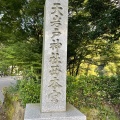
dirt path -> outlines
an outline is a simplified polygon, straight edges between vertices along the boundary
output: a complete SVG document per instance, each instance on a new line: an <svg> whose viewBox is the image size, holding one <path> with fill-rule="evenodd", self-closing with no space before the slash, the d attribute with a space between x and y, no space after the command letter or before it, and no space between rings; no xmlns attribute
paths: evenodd
<svg viewBox="0 0 120 120"><path fill-rule="evenodd" d="M4 77L0 77L0 100L3 104L4 98L2 91L4 87L9 87L7 86L14 85L16 82L16 80L14 76L8 76Z"/></svg>

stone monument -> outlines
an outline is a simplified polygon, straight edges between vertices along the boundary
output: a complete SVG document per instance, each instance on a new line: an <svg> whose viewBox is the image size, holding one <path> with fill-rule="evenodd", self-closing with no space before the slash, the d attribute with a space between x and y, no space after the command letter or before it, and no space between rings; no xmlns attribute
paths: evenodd
<svg viewBox="0 0 120 120"><path fill-rule="evenodd" d="M41 90L41 99L40 104L27 104L26 107L25 115L24 120L86 120L86 116L81 113L75 108L71 105L70 104L66 104L66 83L67 53L67 38L68 18L68 0L46 0L44 12L44 29L43 48L43 52L42 69Z"/></svg>
<svg viewBox="0 0 120 120"><path fill-rule="evenodd" d="M41 93L41 111L44 112L51 112L62 111L66 111L66 69L66 65L67 59L66 61L67 55L67 21L68 16L67 12L68 8L67 4L67 0L47 0L46 3L45 11L44 31L44 35L43 52L43 56L44 54L42 65L42 81L41 88L42 86Z"/></svg>

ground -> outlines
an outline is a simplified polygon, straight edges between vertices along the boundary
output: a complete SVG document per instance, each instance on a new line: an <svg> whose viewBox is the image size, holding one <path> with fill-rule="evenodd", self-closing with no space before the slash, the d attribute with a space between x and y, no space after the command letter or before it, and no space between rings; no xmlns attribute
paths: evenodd
<svg viewBox="0 0 120 120"><path fill-rule="evenodd" d="M14 85L16 82L16 77L12 76L6 76L4 77L0 77L0 101L3 102L4 101L4 97L2 91L4 90L2 89L11 85Z"/></svg>
<svg viewBox="0 0 120 120"><path fill-rule="evenodd" d="M4 110L2 107L2 105L0 105L0 120L7 120Z"/></svg>
<svg viewBox="0 0 120 120"><path fill-rule="evenodd" d="M14 76L4 76L6 77L2 76L2 78L0 75L0 120L7 120L6 117L4 110L2 106L3 100L4 102L4 97L2 92L4 87L7 87L16 83L16 80Z"/></svg>

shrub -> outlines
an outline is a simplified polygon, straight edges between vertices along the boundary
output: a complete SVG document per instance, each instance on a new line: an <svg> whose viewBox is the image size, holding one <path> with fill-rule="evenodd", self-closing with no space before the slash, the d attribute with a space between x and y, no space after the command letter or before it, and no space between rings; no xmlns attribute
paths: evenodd
<svg viewBox="0 0 120 120"><path fill-rule="evenodd" d="M106 119L113 120L114 117L115 117L115 113L114 110L109 107L110 104L120 104L120 85L119 80L120 82L120 78L119 76L113 77L114 76L110 77L104 76L99 77L95 76L80 76L78 77L68 76L67 85L67 101L74 105L79 109L83 109L83 111L87 109L84 108L86 108L90 109L86 111L88 111L89 114L91 112L89 111L94 108L98 112L97 116L96 116L98 120L102 120ZM118 120L116 119L118 118L114 119L114 120Z"/></svg>
<svg viewBox="0 0 120 120"><path fill-rule="evenodd" d="M87 115L88 120L94 120L92 119L103 120L108 120L106 119L113 120L118 120L118 119L115 114L114 110L111 106L111 104L118 105L120 104L120 76L111 76L113 77L102 76L96 77L98 76L80 76L76 77L72 76L68 76L67 79L67 101L75 106ZM37 81L37 77L33 77L29 74L30 77L25 79L21 80L18 81L16 86L11 89L9 89L9 92L12 93L16 94L17 97L14 97L14 99L19 99L24 107L26 104L27 103L35 103L40 102L40 84L38 79Z"/></svg>
<svg viewBox="0 0 120 120"><path fill-rule="evenodd" d="M19 84L19 97L20 95L19 99L20 99L23 106L25 106L27 102L28 103L39 103L40 101L40 84L37 83L32 79L28 80L29 81L25 80L21 80Z"/></svg>
<svg viewBox="0 0 120 120"><path fill-rule="evenodd" d="M37 75L32 72L28 72L28 74L26 74L25 78L24 76L22 80L18 80L16 85L14 86L9 87L8 89L4 90L4 94L9 93L7 94L12 94L12 96L15 96L11 98L22 102L20 103L25 107L27 103L36 103L40 102L40 81L38 79Z"/></svg>
<svg viewBox="0 0 120 120"><path fill-rule="evenodd" d="M18 81L16 87L17 85L19 95L19 99L20 99L23 106L25 107L27 103L36 103L40 102L40 81L39 77L34 71L32 67L31 67L30 71L25 71L23 75L23 80L20 80Z"/></svg>

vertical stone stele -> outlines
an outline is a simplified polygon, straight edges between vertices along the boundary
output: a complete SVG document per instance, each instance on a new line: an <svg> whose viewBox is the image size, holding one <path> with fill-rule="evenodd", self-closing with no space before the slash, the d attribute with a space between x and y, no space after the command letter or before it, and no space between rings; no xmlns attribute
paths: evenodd
<svg viewBox="0 0 120 120"><path fill-rule="evenodd" d="M40 105L39 103L33 104L27 104L26 107L25 115L24 120L86 120L86 116L78 111L78 110L71 105L70 104L66 104L66 86L67 56L67 41L68 21L68 0L46 0L44 11L44 26L43 47L42 68L41 89L41 96Z"/></svg>
<svg viewBox="0 0 120 120"><path fill-rule="evenodd" d="M41 93L41 112L55 112L66 111L66 78L67 50L67 40L68 12L68 0L47 0L46 3L44 10L44 29L43 52L42 71L42 77L41 88L42 86Z"/></svg>

